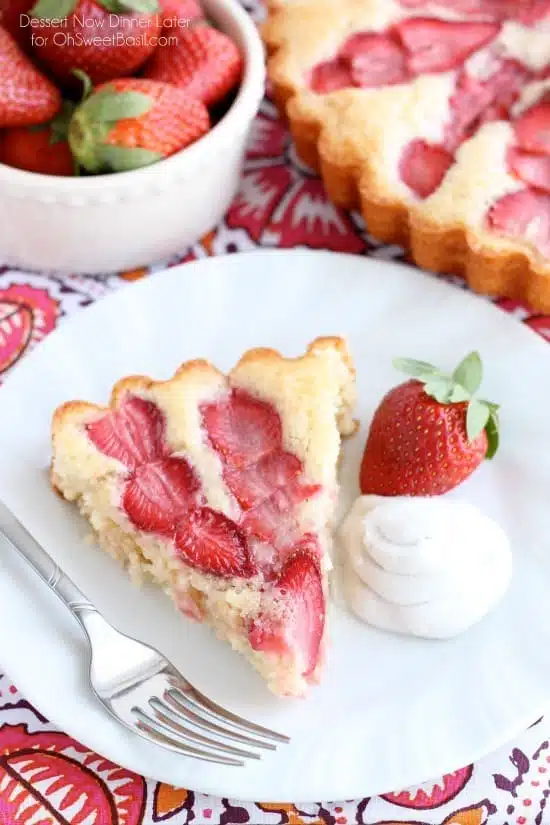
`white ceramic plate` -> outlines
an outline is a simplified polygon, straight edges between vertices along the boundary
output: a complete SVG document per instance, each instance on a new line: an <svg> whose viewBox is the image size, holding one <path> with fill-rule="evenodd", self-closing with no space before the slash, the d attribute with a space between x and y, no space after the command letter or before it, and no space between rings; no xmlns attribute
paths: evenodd
<svg viewBox="0 0 550 825"><path fill-rule="evenodd" d="M211 259L179 267L123 290L71 319L28 356L0 390L0 496L106 615L123 629L163 649L199 688L236 712L292 735L292 745L244 769L213 766L179 757L132 736L105 715L86 687L85 642L69 614L27 569L3 548L0 560L0 662L20 688L51 720L82 742L130 769L178 785L233 798L264 800L317 800L355 798L397 789L461 767L504 742L534 720L550 698L550 535L548 524L550 485L550 347L512 318L485 301L411 269L357 257L322 253L274 251ZM134 590L115 563L82 539L87 530L79 517L49 489L47 478L50 415L58 403L74 397L104 402L115 379L135 371L168 378L182 360L204 355L226 370L250 346L267 345L294 356L318 334L347 335L358 368L360 432L346 447L341 479L347 501L357 494L358 467L371 413L384 392L400 378L391 368L392 356L407 355L453 366L468 350L479 348L486 365L485 395L502 404L502 450L494 462L485 464L460 491L500 521L513 540L515 568L513 583L500 607L456 641L438 642L402 638L367 628L334 606L331 651L323 683L305 700L276 700L244 661L205 629L181 618L160 592Z"/></svg>

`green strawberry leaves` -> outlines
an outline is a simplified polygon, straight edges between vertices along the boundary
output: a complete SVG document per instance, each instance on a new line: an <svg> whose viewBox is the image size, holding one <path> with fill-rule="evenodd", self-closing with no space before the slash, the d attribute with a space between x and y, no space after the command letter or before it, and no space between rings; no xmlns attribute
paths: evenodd
<svg viewBox="0 0 550 825"><path fill-rule="evenodd" d="M489 460L492 459L498 450L500 442L499 417L498 412L498 405L486 403L490 410L490 414L485 429L488 440L488 449L485 457Z"/></svg>
<svg viewBox="0 0 550 825"><path fill-rule="evenodd" d="M398 358L393 361L394 368L403 373L422 382L426 393L440 404L467 403L466 420L466 431L468 439L471 443L485 430L488 440L487 459L491 459L496 454L499 444L499 426L498 405L475 397L481 385L483 377L483 366L479 353L474 351L468 354L449 376L427 362L412 359Z"/></svg>
<svg viewBox="0 0 550 825"><path fill-rule="evenodd" d="M137 119L148 113L155 105L154 99L149 95L133 90L119 91L112 85L106 85L100 90L89 95L76 109L71 120L69 131L69 143L74 156L82 168L92 173L132 171L162 159L162 154L144 148L111 144L108 140L110 133L119 121Z"/></svg>
<svg viewBox="0 0 550 825"><path fill-rule="evenodd" d="M108 145L101 148L99 155L103 162L103 167L112 171L121 172L134 170L158 161L162 159L162 154L153 151L137 147L132 147L112 146Z"/></svg>
<svg viewBox="0 0 550 825"><path fill-rule="evenodd" d="M160 10L159 3L155 0L98 0L101 6L111 13L118 14L138 13L139 14L154 14Z"/></svg>
<svg viewBox="0 0 550 825"><path fill-rule="evenodd" d="M433 376L429 377L425 381L425 391L440 403L449 403L452 390L452 383L446 377L435 374Z"/></svg>
<svg viewBox="0 0 550 825"><path fill-rule="evenodd" d="M442 404L463 402L469 400L470 396L466 390L460 384L456 384L451 378L445 376L434 374L425 381L425 392Z"/></svg>
<svg viewBox="0 0 550 825"><path fill-rule="evenodd" d="M119 120L139 117L149 112L154 105L154 100L143 92L129 91L122 92L110 91L108 87L103 90L89 97L85 105L87 116L97 124L104 124L110 127L116 124Z"/></svg>
<svg viewBox="0 0 550 825"><path fill-rule="evenodd" d="M478 353L474 351L465 357L452 374L452 380L457 384L463 387L468 394L473 395L478 391L482 381L483 373L483 368L481 359Z"/></svg>
<svg viewBox="0 0 550 825"><path fill-rule="evenodd" d="M395 358L392 363L395 369L403 373L412 377L416 377L422 379L426 379L431 375L439 375L439 372L436 367L426 362L413 359L399 358Z"/></svg>
<svg viewBox="0 0 550 825"><path fill-rule="evenodd" d="M468 405L466 419L466 427L468 438L471 442L476 439L486 427L490 416L490 411L486 404L473 398Z"/></svg>
<svg viewBox="0 0 550 825"><path fill-rule="evenodd" d="M79 0L39 0L31 9L30 15L35 18L49 20L67 18L74 10Z"/></svg>
<svg viewBox="0 0 550 825"><path fill-rule="evenodd" d="M66 18L75 11L79 0L37 0L30 12L31 16L35 18L52 20ZM99 3L107 12L115 14L130 14L134 13L143 14L154 14L160 11L158 0L98 0Z"/></svg>

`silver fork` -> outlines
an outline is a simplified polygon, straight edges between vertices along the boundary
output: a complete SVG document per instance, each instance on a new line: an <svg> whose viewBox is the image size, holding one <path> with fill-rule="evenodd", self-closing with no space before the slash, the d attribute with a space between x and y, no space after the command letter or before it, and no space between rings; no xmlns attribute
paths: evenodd
<svg viewBox="0 0 550 825"><path fill-rule="evenodd" d="M0 538L25 559L68 608L83 628L90 645L90 681L93 692L110 714L132 731L161 746L196 759L231 766L243 766L246 759L260 759L262 750L275 750L278 744L289 743L288 737L246 720L220 707L199 691L157 650L116 630L93 605L7 508L0 501Z"/></svg>

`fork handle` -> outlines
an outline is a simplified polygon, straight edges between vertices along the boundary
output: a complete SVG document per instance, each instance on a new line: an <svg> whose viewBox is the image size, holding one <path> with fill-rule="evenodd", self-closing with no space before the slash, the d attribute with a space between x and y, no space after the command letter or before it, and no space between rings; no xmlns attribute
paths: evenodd
<svg viewBox="0 0 550 825"><path fill-rule="evenodd" d="M82 624L81 612L89 611L98 612L88 599L69 577L40 545L12 513L5 506L0 503L0 534L15 551L28 562L33 569L70 610L78 621Z"/></svg>

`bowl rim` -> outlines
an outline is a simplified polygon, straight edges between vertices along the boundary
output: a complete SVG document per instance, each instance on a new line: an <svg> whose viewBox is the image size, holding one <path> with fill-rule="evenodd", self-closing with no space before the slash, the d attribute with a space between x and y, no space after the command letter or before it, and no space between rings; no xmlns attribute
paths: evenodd
<svg viewBox="0 0 550 825"><path fill-rule="evenodd" d="M254 22L238 0L203 0L207 8L213 4L216 8L213 17L220 13L231 17L240 30L245 54L245 69L239 90L228 111L210 131L193 144L158 162L135 170L87 177L67 177L48 175L19 169L0 163L0 183L20 186L30 189L51 189L77 196L103 191L110 186L115 188L141 186L155 177L168 175L175 180L185 174L209 154L213 155L223 151L223 147L240 124L247 129L257 112L265 91L265 52L260 34Z"/></svg>

